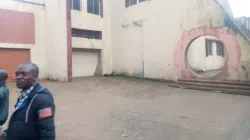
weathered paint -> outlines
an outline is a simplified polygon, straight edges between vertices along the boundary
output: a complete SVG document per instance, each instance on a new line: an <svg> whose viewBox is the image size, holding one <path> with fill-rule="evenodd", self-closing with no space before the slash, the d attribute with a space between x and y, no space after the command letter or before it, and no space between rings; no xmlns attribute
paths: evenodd
<svg viewBox="0 0 250 140"><path fill-rule="evenodd" d="M187 64L186 57L186 52L189 45L192 41L201 36L205 36L209 35L214 36L221 40L224 45L225 48L228 55L226 65L219 76L216 78L223 80L228 79L228 78L232 72L233 73L235 69L238 69L240 62L241 53L241 49L239 43L233 35L229 32L228 32L223 28L216 28L198 27L200 28L195 28L189 31L184 32L182 36L177 45L173 55L174 61L174 67L179 73L179 78L194 78L192 77L198 78L189 68Z"/></svg>
<svg viewBox="0 0 250 140"><path fill-rule="evenodd" d="M94 75L100 60L100 50L84 49L73 49L72 56L73 64L72 62L73 70L73 77L77 77L92 76Z"/></svg>
<svg viewBox="0 0 250 140"><path fill-rule="evenodd" d="M67 28L66 26L67 30L67 59L68 75L68 82L72 82L72 35L71 20L71 0L66 0L67 4L66 5L67 8L66 9L67 14L66 12L67 20Z"/></svg>
<svg viewBox="0 0 250 140"><path fill-rule="evenodd" d="M218 70L224 67L225 61L225 57L223 57L219 55L217 55L217 46L215 42L211 44L212 46L212 54L208 56L206 56L206 39L216 40L219 41L216 37L212 36L203 36L194 40L190 45L187 51L187 61L189 66L194 69L199 70L209 71L210 70Z"/></svg>
<svg viewBox="0 0 250 140"><path fill-rule="evenodd" d="M0 34L0 42L3 43L9 43L28 44L35 44L35 23L34 14L32 13L16 11L1 9L0 10Z"/></svg>
<svg viewBox="0 0 250 140"><path fill-rule="evenodd" d="M112 64L113 72L125 74L132 76L141 76L143 71L142 66L142 58L144 58L145 77L149 78L171 80L178 78L178 75L175 69L173 69L173 54L177 43L181 38L183 31L202 26L223 26L223 21L219 7L213 0L190 0L186 1L180 0L170 2L166 0L155 0L145 1L126 8L124 0L115 0L111 2L111 24L112 56ZM153 10L155 12L151 12L149 9ZM170 15L165 13L171 13L171 17Z"/></svg>
<svg viewBox="0 0 250 140"><path fill-rule="evenodd" d="M1 69L3 69L8 72L8 81L13 82L15 81L15 74L16 68L22 63L31 61L30 60L30 50L28 49L16 49L4 48L0 48L0 54L1 58L0 63Z"/></svg>
<svg viewBox="0 0 250 140"><path fill-rule="evenodd" d="M46 66L47 70L46 77L49 79L57 80L62 81L68 81L68 54L67 23L67 0L45 0L46 5L45 16L45 38L46 56L47 54L46 61Z"/></svg>
<svg viewBox="0 0 250 140"><path fill-rule="evenodd" d="M3 0L1 0L0 5L0 9L10 10L13 14L14 11L14 13L18 12L24 14L28 14L30 18L31 17L34 16L34 27L35 27L34 31L34 35L35 39L31 42L29 42L33 44L27 44L19 43L15 41L14 43L2 43L0 40L0 48L6 48L25 49L29 49L30 51L30 58L32 62L37 64L39 66L40 70L39 78L43 79L46 78L47 67L46 66L46 57L47 59L45 40L45 21L44 6L31 4L29 3L25 3L17 1ZM17 21L15 24L23 24L27 21L23 21L23 19ZM12 32L7 34L3 34L8 36L12 36ZM25 36L23 35L30 31L26 31L20 35ZM33 37L28 37L26 36L25 41L26 39L30 39ZM11 27L14 29L17 27ZM2 28L0 33L1 34L2 32ZM30 30L30 26L29 29L26 30ZM2 19L1 22L3 22Z"/></svg>

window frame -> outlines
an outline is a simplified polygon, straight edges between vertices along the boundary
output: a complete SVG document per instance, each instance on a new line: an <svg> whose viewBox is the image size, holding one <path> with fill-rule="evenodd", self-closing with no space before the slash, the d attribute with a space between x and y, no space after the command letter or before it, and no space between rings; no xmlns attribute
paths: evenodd
<svg viewBox="0 0 250 140"><path fill-rule="evenodd" d="M206 57L213 56L213 47L212 46L213 40L207 39L205 39L205 43L206 53Z"/></svg>
<svg viewBox="0 0 250 140"><path fill-rule="evenodd" d="M133 4L130 4L130 1L132 0L125 0L125 6L126 8L132 6L136 5L143 2L148 1L146 0L135 0L137 1Z"/></svg>
<svg viewBox="0 0 250 140"><path fill-rule="evenodd" d="M93 6L92 4L93 8L92 6L93 10L91 13L89 10L89 5L88 7L89 3L89 0L87 0L87 13L96 15L101 16L102 16L102 1L101 0L97 0L98 2L98 14L95 13L95 0L91 0L93 1Z"/></svg>
<svg viewBox="0 0 250 140"><path fill-rule="evenodd" d="M71 10L80 11L82 11L82 0L78 0L80 4L80 9L78 10L79 9L74 9L74 1L76 0L71 0Z"/></svg>
<svg viewBox="0 0 250 140"><path fill-rule="evenodd" d="M91 39L102 40L102 31L90 30L80 29L76 28L72 28L72 37L84 38Z"/></svg>
<svg viewBox="0 0 250 140"><path fill-rule="evenodd" d="M215 55L214 53L213 55L213 48L212 43L216 43L216 55L218 56L226 57L225 56L225 51L223 43L221 41L213 39L207 39L206 37L205 41L205 45L206 57Z"/></svg>

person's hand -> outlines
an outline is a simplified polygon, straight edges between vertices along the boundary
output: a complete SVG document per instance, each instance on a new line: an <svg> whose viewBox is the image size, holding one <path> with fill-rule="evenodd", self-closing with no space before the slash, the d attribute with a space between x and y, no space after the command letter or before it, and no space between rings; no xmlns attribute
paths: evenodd
<svg viewBox="0 0 250 140"><path fill-rule="evenodd" d="M4 140L5 138L5 134L2 132L0 132L0 140Z"/></svg>

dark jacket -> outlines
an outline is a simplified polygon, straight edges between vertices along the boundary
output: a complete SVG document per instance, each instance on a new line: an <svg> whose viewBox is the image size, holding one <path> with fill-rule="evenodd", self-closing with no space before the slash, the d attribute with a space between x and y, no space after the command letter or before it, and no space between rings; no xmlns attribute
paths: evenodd
<svg viewBox="0 0 250 140"><path fill-rule="evenodd" d="M0 87L0 126L4 124L8 118L9 102L9 90L6 86L5 84L1 84Z"/></svg>
<svg viewBox="0 0 250 140"><path fill-rule="evenodd" d="M54 100L52 94L46 89L37 84L33 89L29 95L30 96L26 99L21 108L16 110L13 114L10 120L8 128L5 132L6 132L7 136L7 140L55 140L55 126L54 121L55 109ZM40 111L45 109L47 108L51 108L51 116L44 118L41 119L40 114L41 116Z"/></svg>

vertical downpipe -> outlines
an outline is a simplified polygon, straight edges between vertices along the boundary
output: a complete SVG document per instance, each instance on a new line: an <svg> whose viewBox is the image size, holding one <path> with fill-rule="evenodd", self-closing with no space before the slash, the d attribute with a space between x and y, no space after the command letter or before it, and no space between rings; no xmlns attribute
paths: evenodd
<svg viewBox="0 0 250 140"><path fill-rule="evenodd" d="M144 81L145 77L145 72L144 59L144 51L143 38L143 22L141 22L141 28L140 26L141 32L141 53L142 67L142 78Z"/></svg>
<svg viewBox="0 0 250 140"><path fill-rule="evenodd" d="M144 80L145 79L144 72L144 61L142 61L142 79Z"/></svg>

